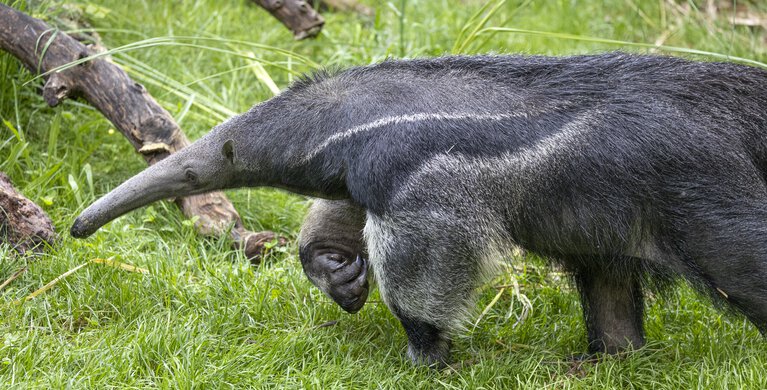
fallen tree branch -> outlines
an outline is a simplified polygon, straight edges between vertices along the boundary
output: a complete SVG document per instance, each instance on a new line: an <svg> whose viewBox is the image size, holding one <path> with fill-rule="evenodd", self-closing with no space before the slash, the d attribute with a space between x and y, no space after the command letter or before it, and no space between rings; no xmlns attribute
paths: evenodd
<svg viewBox="0 0 767 390"><path fill-rule="evenodd" d="M118 66L104 59L96 59L45 76L43 95L49 106L54 107L67 98L81 97L101 112L128 140L150 165L159 161L190 143L170 114L155 101L141 84L135 82ZM0 3L0 48L14 55L34 74L44 74L58 67L94 54L90 49L75 39L41 21ZM229 232L238 247L243 249L248 258L255 260L261 256L265 244L275 239L275 234L267 231L255 233L246 230L240 217L231 203L221 191L176 199L177 203L187 217L197 216L196 228L202 235L217 236Z"/></svg>
<svg viewBox="0 0 767 390"><path fill-rule="evenodd" d="M314 37L318 35L324 24L324 18L315 10L313 6L318 4L321 9L329 9L344 12L355 12L368 17L373 16L374 10L353 0L250 0L254 3L262 7L294 33L294 39L299 40Z"/></svg>
<svg viewBox="0 0 767 390"><path fill-rule="evenodd" d="M20 194L13 186L8 176L0 171L0 240L7 242L18 252L23 254L28 251L39 252L47 245L53 244L57 239L53 225L50 219L40 207Z"/></svg>
<svg viewBox="0 0 767 390"><path fill-rule="evenodd" d="M251 0L266 10L292 31L296 40L314 37L319 34L324 24L324 19L307 1L301 0Z"/></svg>

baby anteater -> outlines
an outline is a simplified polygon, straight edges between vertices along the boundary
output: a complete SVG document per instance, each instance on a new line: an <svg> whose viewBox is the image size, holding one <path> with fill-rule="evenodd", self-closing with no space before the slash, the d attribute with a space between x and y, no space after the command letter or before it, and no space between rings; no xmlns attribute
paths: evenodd
<svg viewBox="0 0 767 390"><path fill-rule="evenodd" d="M220 125L197 142L136 175L85 210L72 227L73 236L84 237L123 213L157 200L227 188L269 186L326 199L347 199L347 206L364 212L363 242L346 244L347 258L331 258L339 248L305 253L309 262L329 255L314 280L348 310L355 311L367 295L364 272L368 261L384 302L401 322L409 340L408 354L416 363L441 364L449 360L449 331L458 328L471 308L473 291L493 269L494 262L519 247L559 262L572 273L581 294L591 352L612 352L644 344L642 321L644 276L679 274L745 314L764 333L767 326L767 71L735 64L694 62L679 58L614 54L569 57L483 56L391 61L329 74L319 73L296 83L280 95ZM317 277L332 268L334 260L345 275L335 279Z"/></svg>

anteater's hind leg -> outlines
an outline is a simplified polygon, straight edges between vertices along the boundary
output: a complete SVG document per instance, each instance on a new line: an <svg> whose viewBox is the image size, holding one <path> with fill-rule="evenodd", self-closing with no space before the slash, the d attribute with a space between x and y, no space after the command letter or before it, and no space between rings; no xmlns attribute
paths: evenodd
<svg viewBox="0 0 767 390"><path fill-rule="evenodd" d="M756 201L752 199L742 199L740 204L727 206L716 204L718 208L704 214L690 213L684 220L683 240L678 245L679 256L683 259L689 269L688 277L697 284L707 285L714 296L719 296L735 308L744 313L748 318L763 334L767 335L767 199Z"/></svg>
<svg viewBox="0 0 767 390"><path fill-rule="evenodd" d="M734 154L731 159L718 161L718 166L704 173L669 176L666 189L668 201L662 204L660 209L665 219L664 233L660 238L663 246L678 262L672 267L680 270L697 285L706 285L711 293L722 298L732 306L742 311L763 334L767 334L767 186L760 172L750 161L739 159Z"/></svg>
<svg viewBox="0 0 767 390"><path fill-rule="evenodd" d="M629 258L606 259L598 258L579 259L578 263L582 264L575 272L575 280L580 294L587 331L589 353L603 352L613 354L629 348L637 348L644 345L643 318L643 295L641 285L640 260Z"/></svg>

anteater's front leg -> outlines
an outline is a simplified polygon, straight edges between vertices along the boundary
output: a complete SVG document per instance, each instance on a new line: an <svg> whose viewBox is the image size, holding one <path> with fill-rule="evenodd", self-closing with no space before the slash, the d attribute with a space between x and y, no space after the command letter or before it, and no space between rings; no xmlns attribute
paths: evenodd
<svg viewBox="0 0 767 390"><path fill-rule="evenodd" d="M364 231L372 268L383 300L401 323L408 337L408 355L414 363L432 366L442 366L450 362L450 331L460 327L470 311L480 275L480 263L475 255L476 233L453 220L434 217L440 213L412 211L405 213L380 216L369 213Z"/></svg>

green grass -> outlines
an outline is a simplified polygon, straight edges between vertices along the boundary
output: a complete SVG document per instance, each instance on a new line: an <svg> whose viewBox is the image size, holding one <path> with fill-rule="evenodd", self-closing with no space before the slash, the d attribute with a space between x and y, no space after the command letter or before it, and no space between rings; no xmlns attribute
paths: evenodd
<svg viewBox="0 0 767 390"><path fill-rule="evenodd" d="M157 203L114 221L88 240L74 240L66 233L76 214L91 202L144 167L143 161L100 114L81 102L70 101L49 109L37 92L41 83L5 53L0 56L0 167L29 198L44 206L61 234L61 241L41 257L12 257L9 248L0 246L0 282L24 266L29 270L0 292L0 387L31 388L175 387L444 388L763 388L767 383L765 342L743 318L721 313L684 285L663 296L649 296L646 320L648 345L637 352L592 363L572 364L568 357L586 350L578 298L560 274L535 260L515 261L516 271L499 277L481 292L477 313L487 308L479 323L456 336L455 359L463 364L456 370L436 371L414 367L405 360L405 334L375 293L359 315L346 315L305 280L292 245L253 267L226 239L200 239L171 203ZM80 0L67 3L82 8L109 48L116 49L114 57L174 115L191 138L197 138L222 119L272 96L268 79L283 89L296 75L316 68L366 64L390 57L430 56L453 52L484 53L576 54L620 50L643 53L654 49L634 44L663 44L678 54L702 60L718 60L726 56L767 63L767 42L763 29L728 26L726 14L713 21L693 3L680 0L518 1L486 4L477 0L410 0L367 2L378 10L373 18L326 12L326 28L317 40L295 42L287 30L261 10L244 1L138 1L106 0L95 3ZM250 230L272 229L294 241L307 200L275 190L257 189L229 192ZM110 258L148 269L150 274L135 273L92 262L32 300L16 303L56 277L95 258ZM39 17L48 14L43 6L28 8L24 2L10 2ZM764 2L743 3L758 12L767 13ZM492 305L500 287L516 283L520 289L506 288ZM254 72L254 60L263 65L263 73Z"/></svg>

